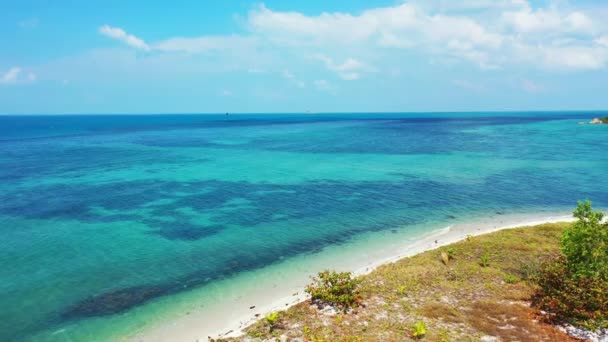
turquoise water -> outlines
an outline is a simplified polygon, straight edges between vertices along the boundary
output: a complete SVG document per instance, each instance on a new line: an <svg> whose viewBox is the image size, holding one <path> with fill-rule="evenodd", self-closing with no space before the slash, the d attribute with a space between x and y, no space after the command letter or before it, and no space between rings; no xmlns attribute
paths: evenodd
<svg viewBox="0 0 608 342"><path fill-rule="evenodd" d="M371 232L384 233L416 226L447 224L462 217L571 209L577 200L589 198L599 207L608 207L608 125L576 125L600 113L424 113L418 114L266 115L29 116L25 117L0 116L0 308L0 341L41 340L86 340L102 336L109 331L135 328L149 319L141 307L178 300L186 291L212 289L239 274L250 273L283 260L317 252L327 246L341 245Z"/></svg>

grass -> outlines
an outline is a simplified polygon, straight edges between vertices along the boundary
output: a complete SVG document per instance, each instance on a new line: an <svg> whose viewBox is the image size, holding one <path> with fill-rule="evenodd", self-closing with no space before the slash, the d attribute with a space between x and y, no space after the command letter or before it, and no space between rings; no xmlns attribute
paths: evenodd
<svg viewBox="0 0 608 342"><path fill-rule="evenodd" d="M435 341L479 341L485 336L492 336L504 341L572 341L572 339L550 325L540 322L534 309L530 308L529 301L536 288L528 279L535 274L541 261L558 253L560 237L567 224L561 223L505 230L464 240L438 250L433 250L380 267L373 272L360 278L361 306L346 315L325 310L321 311L309 301L296 305L281 313L281 324L271 331L264 319L246 329L246 335L232 340L268 340L285 336L289 340L297 339L307 341L403 341L412 340Z"/></svg>

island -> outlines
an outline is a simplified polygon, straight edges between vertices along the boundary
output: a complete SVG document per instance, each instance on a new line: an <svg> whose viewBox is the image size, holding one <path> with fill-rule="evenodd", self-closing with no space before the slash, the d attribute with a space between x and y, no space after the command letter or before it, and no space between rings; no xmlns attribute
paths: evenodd
<svg viewBox="0 0 608 342"><path fill-rule="evenodd" d="M593 124L608 124L608 116L601 118L595 118L591 121L588 123Z"/></svg>

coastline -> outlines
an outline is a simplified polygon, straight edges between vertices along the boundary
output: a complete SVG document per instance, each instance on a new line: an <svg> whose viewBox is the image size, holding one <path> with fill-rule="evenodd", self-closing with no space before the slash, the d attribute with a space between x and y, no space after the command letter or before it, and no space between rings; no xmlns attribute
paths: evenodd
<svg viewBox="0 0 608 342"><path fill-rule="evenodd" d="M341 246L331 247L319 253L301 256L295 260L286 260L278 265L272 265L263 269L240 276L244 280L235 285L232 279L223 280L215 288L230 287L228 291L220 292L229 295L216 298L200 306L203 310L189 311L158 324L154 324L126 337L130 341L163 341L168 339L176 341L186 341L203 340L209 337L218 338L237 337L241 335L243 330L265 314L273 311L284 310L307 299L303 289L309 282L309 277L324 268L334 268L345 271L351 271L356 275L365 275L382 265L463 240L470 236L486 234L505 229L549 223L574 221L571 215L560 212L551 214L517 214L493 216L456 223L441 229L436 229L422 235L414 236L411 231L400 236L385 236L386 248L364 249L367 239L362 238L352 244L345 253ZM334 265L322 266L329 260L333 261ZM302 267L302 260L308 260L306 267Z"/></svg>

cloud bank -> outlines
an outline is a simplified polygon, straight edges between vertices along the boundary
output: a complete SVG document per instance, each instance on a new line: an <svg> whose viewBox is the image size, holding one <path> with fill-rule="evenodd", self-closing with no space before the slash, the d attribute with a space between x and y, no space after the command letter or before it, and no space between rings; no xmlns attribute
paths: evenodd
<svg viewBox="0 0 608 342"><path fill-rule="evenodd" d="M321 61L325 68L344 80L356 80L374 67L365 64L356 53L374 57L402 51L410 51L434 60L441 59L469 63L483 70L499 69L512 65L543 69L574 70L592 70L605 68L608 63L608 31L603 21L582 10L553 3L544 8L535 8L526 0L431 1L412 1L392 6L367 9L359 13L345 13L337 12L308 15L294 11L275 11L262 4L252 9L245 18L246 32L242 34L192 37L172 37L150 44L121 28L105 25L98 29L100 33L138 50L166 53L183 53L194 54L214 52L230 53L237 50L244 53L270 47L282 51L289 51Z"/></svg>

